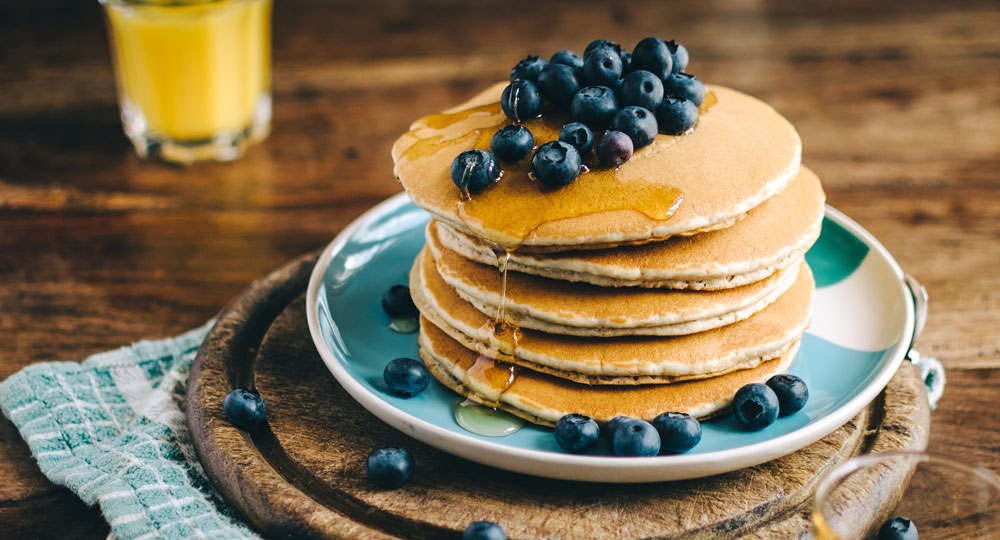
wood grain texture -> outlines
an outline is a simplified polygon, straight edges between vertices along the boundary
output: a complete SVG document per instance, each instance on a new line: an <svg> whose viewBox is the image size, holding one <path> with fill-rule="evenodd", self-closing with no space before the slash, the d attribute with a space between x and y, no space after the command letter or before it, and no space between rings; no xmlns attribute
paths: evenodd
<svg viewBox="0 0 1000 540"><path fill-rule="evenodd" d="M919 350L941 357L949 371L949 387L932 421L931 447L1000 471L1000 290L1000 49L1000 13L994 0L886 2L769 0L765 2L558 2L544 9L529 1L434 2L280 0L274 14L274 123L271 137L237 162L180 168L137 162L120 129L105 33L98 2L0 0L0 378L39 360L74 360L140 339L176 334L205 322L257 277L321 246L356 215L399 189L391 174L389 147L413 119L463 99L506 74L510 66L529 52L547 54L564 47L579 50L594 36L632 43L647 35L676 37L693 52L691 70L706 81L733 86L767 100L796 125L804 141L804 161L822 177L830 202L872 231L931 292L931 313ZM43 478L10 423L0 421L0 537L32 539L52 530L55 514L69 537L104 538L106 527L98 515Z"/></svg>
<svg viewBox="0 0 1000 540"><path fill-rule="evenodd" d="M754 467L705 479L644 485L611 485L549 480L501 471L457 458L406 437L365 411L335 382L312 345L306 323L303 293L314 258L301 259L259 281L227 308L203 344L191 372L187 409L192 438L206 472L228 501L269 537L350 538L356 537L421 538L457 537L469 522L486 518L500 523L512 538L602 538L623 537L697 539L724 535L766 539L806 538L809 531L808 502L819 478L847 458L861 453L925 449L928 439L929 413L922 385L914 367L905 364L882 395L846 425L820 441L786 457ZM413 478L401 490L375 490L362 473L367 454L384 444L399 444L411 452L417 467ZM246 434L226 421L221 402L232 389L255 387L268 405L267 426ZM894 501L906 481L906 471L884 476L874 489L842 504L862 524L882 517L889 509L873 500Z"/></svg>

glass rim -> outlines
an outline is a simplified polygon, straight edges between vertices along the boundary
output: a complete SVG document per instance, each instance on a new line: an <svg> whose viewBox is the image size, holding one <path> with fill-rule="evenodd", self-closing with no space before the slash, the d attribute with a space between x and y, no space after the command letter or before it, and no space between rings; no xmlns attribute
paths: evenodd
<svg viewBox="0 0 1000 540"><path fill-rule="evenodd" d="M865 467L875 464L886 463L909 458L916 464L925 463L933 463L947 466L973 475L982 479L1000 494L1000 475L991 470L979 465L970 465L959 462L948 456L937 452L919 451L898 451L890 452L865 454L852 457L838 465L821 480L815 492L813 503L813 513L824 517L821 505L826 499L832 489L838 485L840 481Z"/></svg>

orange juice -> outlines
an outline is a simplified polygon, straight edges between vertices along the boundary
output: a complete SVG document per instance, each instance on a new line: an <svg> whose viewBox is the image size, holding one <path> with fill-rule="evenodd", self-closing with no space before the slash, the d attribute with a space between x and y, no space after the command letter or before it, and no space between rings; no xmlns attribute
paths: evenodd
<svg viewBox="0 0 1000 540"><path fill-rule="evenodd" d="M270 28L271 0L159 1L104 0L109 28L125 130L134 141L137 136L176 142L204 142L221 137L263 137L270 115Z"/></svg>

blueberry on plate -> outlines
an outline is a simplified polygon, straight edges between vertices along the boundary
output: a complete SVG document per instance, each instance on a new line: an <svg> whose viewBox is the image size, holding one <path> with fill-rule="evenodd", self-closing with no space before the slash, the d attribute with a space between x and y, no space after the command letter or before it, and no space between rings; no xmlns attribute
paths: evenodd
<svg viewBox="0 0 1000 540"><path fill-rule="evenodd" d="M491 150L495 156L501 161L511 163L516 162L527 156L530 152L534 145L533 135L524 125L514 124L500 129L494 135L491 140Z"/></svg>
<svg viewBox="0 0 1000 540"><path fill-rule="evenodd" d="M652 425L656 428L661 440L660 452L667 454L678 454L686 452L694 447L700 442L702 435L702 429L699 421L686 413L674 412L667 412L659 415L652 421Z"/></svg>
<svg viewBox="0 0 1000 540"><path fill-rule="evenodd" d="M613 88L620 86L623 70L623 66L620 53L609 47L599 47L584 57L584 78L588 84L606 86Z"/></svg>
<svg viewBox="0 0 1000 540"><path fill-rule="evenodd" d="M467 190L472 193L480 193L487 187L500 179L502 170L493 154L483 150L466 150L457 156L451 165L450 172L452 180L460 189Z"/></svg>
<svg viewBox="0 0 1000 540"><path fill-rule="evenodd" d="M668 76L672 71L673 62L671 53L666 44L660 39L653 37L647 37L640 41L635 47L632 52L632 56L631 65L634 70L645 70L650 72L662 79Z"/></svg>
<svg viewBox="0 0 1000 540"><path fill-rule="evenodd" d="M535 83L529 80L516 80L504 88L501 97L501 106L506 116L517 122L533 119L541 115L542 107L542 97Z"/></svg>
<svg viewBox="0 0 1000 540"><path fill-rule="evenodd" d="M415 317L420 314L414 303L411 296L409 287L402 285L393 285L382 297L381 304L384 311L392 318L405 317Z"/></svg>
<svg viewBox="0 0 1000 540"><path fill-rule="evenodd" d="M573 97L570 110L573 120L585 124L595 131L606 129L618 108L618 103L615 94L608 86L588 86L579 90Z"/></svg>
<svg viewBox="0 0 1000 540"><path fill-rule="evenodd" d="M694 103L686 99L667 96L663 100L655 113L660 133L671 135L678 135L682 134L693 127L697 121L698 117L698 108Z"/></svg>
<svg viewBox="0 0 1000 540"><path fill-rule="evenodd" d="M662 80L649 71L641 70L636 70L626 76L619 91L621 104L627 106L637 106L645 108L650 111L655 111L661 102L664 94Z"/></svg>
<svg viewBox="0 0 1000 540"><path fill-rule="evenodd" d="M599 437L599 427L596 421L586 415L576 414L566 414L556 424L554 430L555 439L559 446L568 452L579 454L585 453L596 444Z"/></svg>
<svg viewBox="0 0 1000 540"><path fill-rule="evenodd" d="M655 140L658 128L656 119L653 113L644 108L636 106L629 106L618 111L611 122L611 130L625 133L633 142L633 151L646 146Z"/></svg>
<svg viewBox="0 0 1000 540"><path fill-rule="evenodd" d="M560 141L553 141L543 145L537 149L531 161L532 171L536 179L546 186L553 188L562 187L569 184L579 176L582 170L582 161L579 152L570 144Z"/></svg>
<svg viewBox="0 0 1000 540"><path fill-rule="evenodd" d="M672 72L682 72L688 66L689 60L689 55L687 49L682 44L678 43L673 40L669 40L664 42L671 54L672 58Z"/></svg>
<svg viewBox="0 0 1000 540"><path fill-rule="evenodd" d="M585 124L578 122L574 122L565 125L560 132L558 140L572 145L582 156L592 149L594 142L594 136L592 131Z"/></svg>
<svg viewBox="0 0 1000 540"><path fill-rule="evenodd" d="M613 440L613 436L616 431L627 422L633 420L632 418L624 415L620 415L612 418L609 422L606 428L606 433L609 439L609 440Z"/></svg>
<svg viewBox="0 0 1000 540"><path fill-rule="evenodd" d="M917 529L910 519L903 517L895 517L885 522L880 528L878 534L878 540L918 540L918 534Z"/></svg>
<svg viewBox="0 0 1000 540"><path fill-rule="evenodd" d="M580 84L577 78L575 68L564 64L548 64L539 76L537 86L542 95L550 101L564 108L569 106L572 101L573 97L580 88Z"/></svg>
<svg viewBox="0 0 1000 540"><path fill-rule="evenodd" d="M529 55L524 59L518 62L512 70L510 76L510 81L521 80L536 81L543 68L549 63L544 60L536 56Z"/></svg>
<svg viewBox="0 0 1000 540"><path fill-rule="evenodd" d="M241 429L248 430L263 423L265 418L266 409L264 400L259 394L249 390L237 389L230 392L226 397L223 404L225 416L231 424Z"/></svg>
<svg viewBox="0 0 1000 540"><path fill-rule="evenodd" d="M410 358L403 357L394 359L387 364L383 373L383 380L392 391L404 397L412 397L419 394L425 390L429 384L431 377L425 365L420 361Z"/></svg>
<svg viewBox="0 0 1000 540"><path fill-rule="evenodd" d="M673 73L663 81L664 90L664 94L668 96L683 98L693 102L696 106L700 106L704 100L706 92L704 85L695 76L682 72Z"/></svg>
<svg viewBox="0 0 1000 540"><path fill-rule="evenodd" d="M369 481L381 489L396 489L408 481L412 474L413 462L411 455L406 449L396 446L385 446L375 450L368 456L366 464L366 473Z"/></svg>
<svg viewBox="0 0 1000 540"><path fill-rule="evenodd" d="M582 69L584 63L582 57L571 51L567 50L562 50L555 53L550 59L548 64L561 64L569 66L575 70Z"/></svg>
<svg viewBox="0 0 1000 540"><path fill-rule="evenodd" d="M612 447L615 455L625 457L638 457L653 456L658 455L661 441L658 432L650 423L635 418L622 423L612 435Z"/></svg>
<svg viewBox="0 0 1000 540"><path fill-rule="evenodd" d="M607 131L595 145L595 153L602 166L610 168L618 167L628 161L632 156L634 149L633 143L630 137L625 133L618 131Z"/></svg>
<svg viewBox="0 0 1000 540"><path fill-rule="evenodd" d="M751 383L740 388L735 395L732 406L734 415L738 422L750 430L760 430L772 424L778 416L779 405L777 396L771 388L764 384L758 383Z"/></svg>
<svg viewBox="0 0 1000 540"><path fill-rule="evenodd" d="M471 523L463 532L462 540L507 540L506 532L496 523L487 521L477 521Z"/></svg>
<svg viewBox="0 0 1000 540"><path fill-rule="evenodd" d="M807 386L803 380L795 375L787 374L779 374L771 377L766 383L776 394L779 402L779 416L786 416L796 412L802 409L808 400L809 394Z"/></svg>

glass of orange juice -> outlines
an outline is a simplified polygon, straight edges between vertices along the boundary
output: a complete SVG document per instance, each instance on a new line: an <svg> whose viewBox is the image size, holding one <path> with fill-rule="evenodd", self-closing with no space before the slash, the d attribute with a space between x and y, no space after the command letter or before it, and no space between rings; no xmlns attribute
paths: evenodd
<svg viewBox="0 0 1000 540"><path fill-rule="evenodd" d="M1000 539L1000 477L987 469L957 462L939 454L919 452L892 453L863 455L845 461L821 481L817 489L812 516L816 540L902 539Z"/></svg>
<svg viewBox="0 0 1000 540"><path fill-rule="evenodd" d="M201 160L230 160L239 157L250 143L264 139L269 132L271 112L270 73L270 35L272 0L99 0L105 10L124 131L140 156L184 163Z"/></svg>

